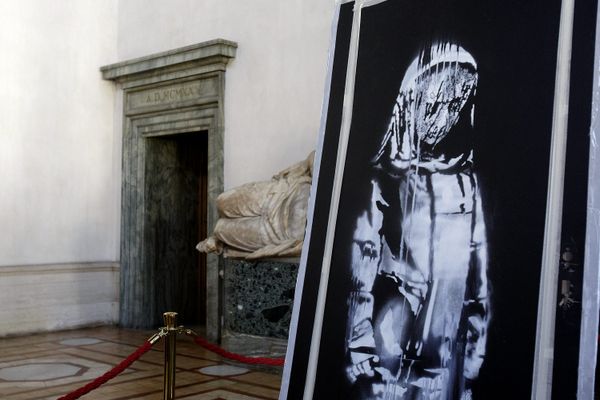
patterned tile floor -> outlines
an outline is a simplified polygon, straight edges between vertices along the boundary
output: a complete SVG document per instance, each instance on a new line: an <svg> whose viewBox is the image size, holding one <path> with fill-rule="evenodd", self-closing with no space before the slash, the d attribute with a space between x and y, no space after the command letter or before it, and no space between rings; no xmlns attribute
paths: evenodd
<svg viewBox="0 0 600 400"><path fill-rule="evenodd" d="M55 399L83 385L109 370L137 348L155 332L127 330L110 327L104 327L0 339L0 399ZM177 345L177 356L176 393L177 399L196 400L238 400L277 399L280 385L280 370L250 370L225 363L220 357L201 348L188 338L180 336ZM96 390L81 398L86 400L93 399L114 400L137 399L158 400L162 399L163 360L162 343L157 343L153 348L123 373Z"/></svg>

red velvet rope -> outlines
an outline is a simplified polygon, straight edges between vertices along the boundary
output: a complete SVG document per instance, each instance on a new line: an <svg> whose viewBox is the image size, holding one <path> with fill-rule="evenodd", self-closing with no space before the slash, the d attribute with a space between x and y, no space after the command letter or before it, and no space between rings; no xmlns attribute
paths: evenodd
<svg viewBox="0 0 600 400"><path fill-rule="evenodd" d="M143 345L139 347L136 351L131 354L119 364L111 370L107 372L93 381L66 395L57 400L72 400L77 399L95 389L121 373L144 354L152 348L152 344L147 340Z"/></svg>
<svg viewBox="0 0 600 400"><path fill-rule="evenodd" d="M264 365L275 366L283 366L285 359L283 358L272 358L254 357L250 357L244 356L229 352L225 350L214 344L213 344L198 336L193 338L197 344L223 357L240 362L246 364Z"/></svg>
<svg viewBox="0 0 600 400"><path fill-rule="evenodd" d="M75 400L95 389L112 379L121 373L144 354L151 349L153 344L147 341L115 367L93 381L58 399L59 400ZM277 366L283 366L285 359L281 358L248 357L229 352L215 345L198 336L194 336L194 341L199 345L225 358L247 364Z"/></svg>

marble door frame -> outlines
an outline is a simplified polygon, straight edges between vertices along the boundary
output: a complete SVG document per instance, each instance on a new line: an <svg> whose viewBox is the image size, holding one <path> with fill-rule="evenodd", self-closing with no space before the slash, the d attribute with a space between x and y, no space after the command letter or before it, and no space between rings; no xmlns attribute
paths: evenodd
<svg viewBox="0 0 600 400"><path fill-rule="evenodd" d="M103 78L118 83L123 94L123 123L121 233L120 324L124 327L148 328L160 323L160 318L153 306L153 286L148 251L144 249L145 218L144 214L146 209L144 188L145 176L145 138L195 132L208 133L207 231L212 232L218 218L215 199L223 190L223 103L226 65L235 56L237 43L221 39L210 41L105 66L101 68ZM220 334L220 311L218 257L210 253L207 257L207 336L212 340L218 339Z"/></svg>

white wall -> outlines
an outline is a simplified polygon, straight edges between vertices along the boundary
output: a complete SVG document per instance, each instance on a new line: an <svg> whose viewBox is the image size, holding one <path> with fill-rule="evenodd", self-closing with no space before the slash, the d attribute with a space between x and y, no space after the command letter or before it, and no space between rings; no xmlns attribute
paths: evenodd
<svg viewBox="0 0 600 400"><path fill-rule="evenodd" d="M0 107L0 266L118 260L120 138L115 134L114 123L115 88L112 83L102 81L98 67L114 61L116 57L118 0L15 0L0 2L0 48L2 52L0 75L2 89Z"/></svg>
<svg viewBox="0 0 600 400"><path fill-rule="evenodd" d="M0 47L2 54L0 65L0 212L0 318L0 335L60 329L117 322L118 314L118 285L120 174L120 133L115 127L116 91L113 84L102 80L99 67L113 61L117 56L118 0L13 0L0 2Z"/></svg>
<svg viewBox="0 0 600 400"><path fill-rule="evenodd" d="M335 0L122 0L119 4L118 58L111 61L116 62L217 38L236 41L239 45L237 55L227 68L225 99L225 189L251 181L269 179L274 173L296 161L302 160L316 146L323 95L332 18L335 6Z"/></svg>

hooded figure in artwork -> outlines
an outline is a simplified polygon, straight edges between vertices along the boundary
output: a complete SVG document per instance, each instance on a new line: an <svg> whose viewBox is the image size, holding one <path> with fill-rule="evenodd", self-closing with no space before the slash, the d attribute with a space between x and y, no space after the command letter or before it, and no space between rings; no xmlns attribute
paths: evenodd
<svg viewBox="0 0 600 400"><path fill-rule="evenodd" d="M486 233L477 177L473 169L473 148L475 95L478 81L477 64L469 52L454 43L437 43L422 50L407 69L392 111L388 128L373 159L370 203L357 218L351 253L352 290L348 302L349 310L346 343L348 359L346 374L356 399L472 399L471 386L484 362L487 330L489 319Z"/></svg>

